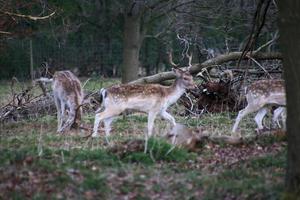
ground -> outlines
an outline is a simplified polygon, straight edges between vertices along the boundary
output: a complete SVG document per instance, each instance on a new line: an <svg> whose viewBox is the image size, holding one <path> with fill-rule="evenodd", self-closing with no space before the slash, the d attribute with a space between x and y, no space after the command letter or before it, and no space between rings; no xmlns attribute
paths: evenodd
<svg viewBox="0 0 300 200"><path fill-rule="evenodd" d="M106 144L103 135L98 139L85 138L77 134L70 134L60 135L56 133L56 117L48 115L38 119L30 119L17 122L1 123L0 132L0 199L280 199L283 190L286 158L286 142L284 137L269 135L237 145L216 144L209 142L199 145L197 152L189 152L184 149L177 148L168 153L172 146L163 140L162 136L166 129L166 122L160 119L156 120L155 137L150 140L148 155L143 153L143 148L139 145L143 138L147 120L146 115L135 115L128 117L121 117L114 122L111 139L112 147ZM203 114L199 117L181 117L176 114L180 105L176 105L169 109L176 117L177 122L183 123L190 127L205 127L214 135L229 135L236 113ZM241 124L241 133L244 137L256 134L254 121L248 116ZM103 84L96 80L88 83L86 87L93 89L111 84L118 81L108 81ZM5 98L9 98L9 83L2 85L0 97L3 106ZM83 121L87 124L92 124L94 115L86 114ZM130 144L131 148L119 148Z"/></svg>

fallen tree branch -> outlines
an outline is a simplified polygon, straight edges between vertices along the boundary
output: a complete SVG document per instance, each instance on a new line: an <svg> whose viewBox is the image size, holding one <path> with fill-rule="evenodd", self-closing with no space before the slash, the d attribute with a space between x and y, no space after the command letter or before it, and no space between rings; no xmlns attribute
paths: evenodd
<svg viewBox="0 0 300 200"><path fill-rule="evenodd" d="M12 33L11 32L1 31L0 30L0 34L2 34L11 35Z"/></svg>
<svg viewBox="0 0 300 200"><path fill-rule="evenodd" d="M231 53L220 55L216 57L210 59L202 63L196 64L193 65L190 69L191 74L195 74L201 71L202 68L218 65L231 61L234 61L239 59L242 54L242 52L231 52ZM175 74L171 71L167 72L164 72L150 76L141 78L131 82L129 83L138 83L142 84L149 83L159 83L164 81L173 79L175 78ZM282 54L278 52L266 52L264 53L260 52L256 52L251 55L251 57L257 60L267 60L282 59ZM244 59L248 59L246 56Z"/></svg>
<svg viewBox="0 0 300 200"><path fill-rule="evenodd" d="M263 132L257 135L255 134L247 136L242 137L238 136L220 135L211 135L211 129L202 126L195 128L189 128L182 124L178 123L164 136L168 142L172 143L173 136L177 139L175 145L179 147L183 147L191 151L196 151L200 148L205 144L209 142L216 143L222 143L230 145L236 145L245 144L253 141L257 141L264 137L269 136L274 136L278 138L285 139L286 137L286 131L278 130Z"/></svg>

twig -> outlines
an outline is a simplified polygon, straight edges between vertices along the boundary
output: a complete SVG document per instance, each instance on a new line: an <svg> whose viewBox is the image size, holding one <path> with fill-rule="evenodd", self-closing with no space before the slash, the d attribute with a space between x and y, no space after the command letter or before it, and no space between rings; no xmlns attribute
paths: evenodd
<svg viewBox="0 0 300 200"><path fill-rule="evenodd" d="M88 78L84 83L82 87L83 88L85 88L86 84L90 81L91 78Z"/></svg>
<svg viewBox="0 0 300 200"><path fill-rule="evenodd" d="M260 51L264 48L270 45L279 38L278 33L278 31L276 31L274 37L269 41L264 44L255 50L254 53L256 53Z"/></svg>

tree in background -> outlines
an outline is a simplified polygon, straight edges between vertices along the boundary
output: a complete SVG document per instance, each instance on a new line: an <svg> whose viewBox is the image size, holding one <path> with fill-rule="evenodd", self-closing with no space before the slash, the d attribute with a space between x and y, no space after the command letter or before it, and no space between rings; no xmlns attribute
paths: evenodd
<svg viewBox="0 0 300 200"><path fill-rule="evenodd" d="M184 7L193 3L195 1L165 0L146 1L126 0L119 4L125 6L121 9L122 11L122 15L124 18L123 39L122 70L122 82L124 83L132 81L138 78L138 74L140 63L139 64L140 51L143 44L145 38L147 34L151 34L151 31L156 37L166 30L167 30L167 24L159 33L153 33L154 26L158 20L164 21L162 19L169 15L177 9L175 8Z"/></svg>
<svg viewBox="0 0 300 200"><path fill-rule="evenodd" d="M284 75L286 84L287 104L287 121L288 143L287 163L286 182L286 199L299 199L300 193L300 136L299 132L300 128L300 115L299 117L300 109L300 61L299 57L300 45L300 17L299 13L300 7L300 2L297 0L288 0L284 1L279 1L280 20L279 25L281 37L281 47L284 58L283 66L284 64Z"/></svg>
<svg viewBox="0 0 300 200"><path fill-rule="evenodd" d="M40 26L46 21L48 21L55 16L55 12L53 8L47 6L45 2L36 0L27 2L19 1L8 0L6 1L0 1L0 64L5 70L0 70L0 76L7 76L12 74L10 73L19 74L27 74L30 72L32 79L33 77L33 68L32 45L32 41L31 39L34 34L39 31ZM17 51L14 51L8 43L19 38L24 38L29 39L29 43L28 40L26 45L24 41L23 46L29 46L28 51L23 51L17 48ZM14 64L16 68L9 67ZM30 71L29 69L29 61L30 62Z"/></svg>

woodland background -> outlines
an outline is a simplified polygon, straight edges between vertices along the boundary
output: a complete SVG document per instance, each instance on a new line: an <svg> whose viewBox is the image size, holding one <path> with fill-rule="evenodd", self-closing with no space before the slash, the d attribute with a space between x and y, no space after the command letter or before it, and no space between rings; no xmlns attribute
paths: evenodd
<svg viewBox="0 0 300 200"><path fill-rule="evenodd" d="M300 189L300 150L299 124L300 103L300 61L298 53L300 49L299 2L295 0L278 1L273 0L52 0L0 0L0 181L0 199L154 199L299 199ZM184 124L194 133L209 133L209 137L228 138L239 108L235 106L243 87L257 79L284 78L286 82L287 102L287 131L269 130L260 135L255 134L253 116L248 116L240 126L243 138L234 145L216 141L200 140L193 151L183 148L173 148L163 137L151 138L149 154L142 153L143 133L147 118L141 114L115 120L112 136L115 146L111 147L104 143L104 138L93 139L71 134L63 136L56 134L56 111L51 96L41 92L40 88L32 85L30 80L44 75L43 68L48 66L57 70L71 69L85 85L84 90L88 94L120 82L161 83L174 78L169 61L170 51L174 62L186 67L187 59L183 57L187 51L193 54L191 71L193 75L204 69L208 71L203 78L193 77L199 86L198 94L190 93L192 99L184 95L170 110L178 123ZM94 119L94 109L84 107L83 123L91 125ZM157 135L163 135L165 122L158 119L156 129ZM233 79L222 79L226 70L232 71ZM214 105L218 105L220 109L205 106L212 100ZM211 81L220 85L215 87L206 83ZM214 91L209 94L204 93L211 87ZM270 128L270 120L267 116L265 122ZM201 95L210 100L205 103ZM227 89L219 91L219 86Z"/></svg>
<svg viewBox="0 0 300 200"><path fill-rule="evenodd" d="M2 0L1 4L0 43L1 41L0 56L0 79L8 79L14 76L25 79L30 77L30 64L36 71L40 68L42 63L46 62L57 69L72 69L80 76L108 77L121 76L124 83L135 79L139 76L149 75L164 71L169 71L171 67L168 63L166 53L172 51L175 63L185 64L182 54L185 48L185 43L177 39L177 34L188 41L190 47L189 51L193 53L193 63L199 63L222 54L237 51L243 51L248 41L253 25L257 4L257 0L224 0L220 1L210 0L155 0L151 1L123 0L112 1L108 0L70 0L58 1L54 0L8 1ZM275 1L270 1L267 5L263 5L262 12L258 13L263 25L254 43L256 48L268 42L272 41L263 51L270 52L278 50L277 40L278 32L277 22L278 18L278 9ZM32 20L27 17L18 17L5 12L26 14L32 16L47 16L55 12L54 15L43 20ZM226 62L221 68L236 68L236 62ZM277 61L266 64L271 67L278 68L279 63ZM242 65L252 65L260 70L260 67L253 62L248 62Z"/></svg>

